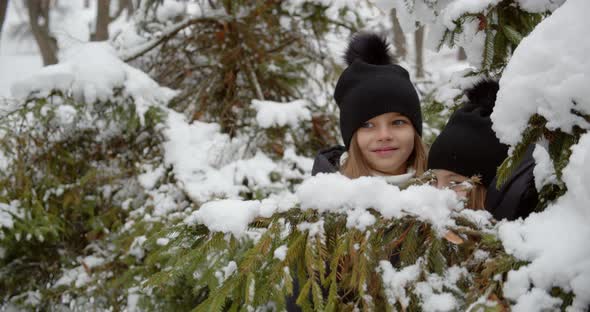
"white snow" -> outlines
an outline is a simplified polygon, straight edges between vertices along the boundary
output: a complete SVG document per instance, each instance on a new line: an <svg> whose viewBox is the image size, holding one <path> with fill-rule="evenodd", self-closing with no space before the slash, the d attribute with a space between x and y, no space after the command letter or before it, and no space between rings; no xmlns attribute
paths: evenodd
<svg viewBox="0 0 590 312"><path fill-rule="evenodd" d="M183 1L169 0L165 0L156 8L156 17L159 21L164 22L183 15L186 11L187 4Z"/></svg>
<svg viewBox="0 0 590 312"><path fill-rule="evenodd" d="M574 124L586 130L590 128L590 124L582 118L572 114L571 109L590 115L590 61L586 55L590 47L590 37L579 35L585 33L590 25L584 14L590 10L590 2L582 0L571 0L566 2L549 17L539 24L528 37L524 39L516 50L502 77L496 107L492 116L495 130L501 140L513 146L519 142L530 116L537 113L547 118L547 128L570 132ZM556 300L548 297L547 293L554 286L575 293L574 301L568 309L572 311L585 310L590 303L590 249L579 246L585 246L590 238L589 224L590 220L590 170L587 165L590 161L590 134L582 134L578 144L573 146L569 164L564 169L562 179L568 189L566 193L548 206L542 213L534 213L526 219L500 224L498 231L505 249L516 257L531 263L509 274L504 290L507 296L515 302L515 310L526 310L533 306L542 307L552 307L558 304ZM535 170L537 187L554 180L547 153L543 142L536 146L534 157L539 163Z"/></svg>
<svg viewBox="0 0 590 312"><path fill-rule="evenodd" d="M143 167L146 171L138 176L138 180L142 187L146 189L152 189L161 178L165 172L165 168L161 165L157 167L154 169L152 169L152 166L147 166L147 165Z"/></svg>
<svg viewBox="0 0 590 312"><path fill-rule="evenodd" d="M485 230L483 229L488 228L491 224L492 215L486 210L480 210L464 209L459 212L459 216L460 215L466 218L470 221L477 225L480 229Z"/></svg>
<svg viewBox="0 0 590 312"><path fill-rule="evenodd" d="M302 232L307 231L309 236L312 237L319 235L319 237L324 237L325 230L324 229L324 221L323 219L319 220L319 221L311 223L307 222L303 222L299 224L298 223L297 229Z"/></svg>
<svg viewBox="0 0 590 312"><path fill-rule="evenodd" d="M377 270L381 275L385 294L389 303L393 305L398 301L404 309L409 305L410 299L407 294L405 287L410 283L417 280L421 271L420 268L422 260L421 258L416 264L402 268L403 269L396 270L389 261L384 260L379 262Z"/></svg>
<svg viewBox="0 0 590 312"><path fill-rule="evenodd" d="M548 150L548 142L545 140L537 143L533 152L533 157L535 161L535 166L533 172L536 190L540 191L544 185L557 183L557 179L554 166L549 154Z"/></svg>
<svg viewBox="0 0 590 312"><path fill-rule="evenodd" d="M462 208L462 204L454 192L450 190L439 190L431 186L412 186L402 191L396 186L392 185L377 177L363 177L356 179L351 179L339 174L319 174L303 182L298 188L296 193L300 200L302 209L312 209L322 212L328 211L346 213L348 214L347 224L351 226L357 224L362 228L372 223L373 219L366 214L358 211L373 208L385 218L399 218L406 215L413 215L419 219L430 223L441 231L448 226L454 225L454 221L450 218L451 212Z"/></svg>
<svg viewBox="0 0 590 312"><path fill-rule="evenodd" d="M205 224L210 230L233 234L238 238L247 230L248 224L254 220L259 215L260 201L223 200L213 201L203 204L200 208L185 219L185 223L190 224Z"/></svg>
<svg viewBox="0 0 590 312"><path fill-rule="evenodd" d="M81 287L85 285L92 280L91 276L89 274L89 270L93 268L101 265L105 262L105 258L98 257L91 255L78 260L82 264L74 268L64 271L62 276L53 284L53 287L64 286L70 286L73 282L73 286L77 288Z"/></svg>
<svg viewBox="0 0 590 312"><path fill-rule="evenodd" d="M582 35L590 28L590 21L584 14L590 10L590 2L582 0L572 0L567 2L537 26L528 36L524 38L516 49L500 80L500 86L494 111L491 116L494 130L501 141L512 146L516 145L521 140L522 132L526 129L529 118L536 113L548 119L547 127L571 133L573 125L577 125L584 129L590 129L590 124L581 117L571 114L573 109L586 114L590 114L590 63L588 56L590 49L590 37Z"/></svg>
<svg viewBox="0 0 590 312"><path fill-rule="evenodd" d="M563 300L551 296L546 292L538 288L534 288L529 292L525 293L521 298L517 304L512 307L512 311L517 312L542 311L558 311Z"/></svg>
<svg viewBox="0 0 590 312"><path fill-rule="evenodd" d="M167 139L164 143L165 165L172 165L172 170L180 185L190 197L198 202L205 202L216 197L238 199L240 192L246 190L246 186L271 187L273 183L270 178L271 173L280 172L289 178L301 178L310 174L312 163L312 159L296 155L292 148L287 149L282 160L276 162L260 151L253 156L244 155L248 144L248 138L238 137L232 139L226 134L222 134L219 124L196 121L188 123L182 114L170 111L166 122L167 126L163 132ZM293 163L305 172L301 173L297 168L291 168Z"/></svg>
<svg viewBox="0 0 590 312"><path fill-rule="evenodd" d="M168 244L170 240L167 238L159 238L156 240L156 244L159 246L164 246L168 245Z"/></svg>
<svg viewBox="0 0 590 312"><path fill-rule="evenodd" d="M145 255L145 251L143 245L147 240L147 237L143 235L136 237L132 243L127 253L135 257L138 261L142 259Z"/></svg>
<svg viewBox="0 0 590 312"><path fill-rule="evenodd" d="M60 63L44 67L30 77L14 83L11 88L12 95L16 98L23 99L32 94L38 93L42 96L53 90L60 90L68 94L71 93L76 99L90 103L97 101L105 101L113 96L114 88L122 88L126 95L133 97L139 118L143 121L143 115L148 108L153 105L164 106L177 93L173 90L160 86L146 74L128 65L120 60L114 48L108 42L92 42L78 45L65 52Z"/></svg>
<svg viewBox="0 0 590 312"><path fill-rule="evenodd" d="M497 5L501 0L481 0L477 1L469 0L454 0L444 9L442 19L443 23L448 29L453 30L456 26L453 22L462 16L466 14L472 13L479 13L483 12L485 14L487 8Z"/></svg>
<svg viewBox="0 0 590 312"><path fill-rule="evenodd" d="M234 273L237 271L237 265L235 261L230 261L228 264L219 271L215 272L215 275L218 280L219 284L221 284L229 277Z"/></svg>
<svg viewBox="0 0 590 312"><path fill-rule="evenodd" d="M554 11L562 5L566 0L515 0L519 7L528 12L535 13L543 13L549 11Z"/></svg>
<svg viewBox="0 0 590 312"><path fill-rule="evenodd" d="M286 257L288 248L286 245L282 245L275 249L273 254L274 258L278 259L283 262Z"/></svg>
<svg viewBox="0 0 590 312"><path fill-rule="evenodd" d="M14 200L9 203L0 203L0 229L5 228L12 229L14 225L14 217L23 218L25 214L25 212L21 207L20 201ZM4 232L0 230L0 238L4 238Z"/></svg>
<svg viewBox="0 0 590 312"><path fill-rule="evenodd" d="M311 113L307 107L308 103L304 100L298 100L286 103L282 103L269 101L253 100L252 103L252 107L257 111L256 120L259 126L263 128L289 126L293 128L297 128L300 122L311 120Z"/></svg>
<svg viewBox="0 0 590 312"><path fill-rule="evenodd" d="M582 309L590 304L590 249L579 246L585 246L590 238L590 209L588 205L590 201L590 170L587 165L590 161L590 134L585 134L574 148L569 163L563 171L563 180L568 188L567 193L551 204L541 213L533 213L527 219L504 223L499 226L499 236L507 252L522 260L530 261L531 263L515 272L509 273L505 289L505 294L519 305L527 305L532 298L539 298L539 305L545 304L545 299L536 291L532 294L527 295L530 281L534 287L546 292L555 286L572 291L576 296L572 305L572 309Z"/></svg>

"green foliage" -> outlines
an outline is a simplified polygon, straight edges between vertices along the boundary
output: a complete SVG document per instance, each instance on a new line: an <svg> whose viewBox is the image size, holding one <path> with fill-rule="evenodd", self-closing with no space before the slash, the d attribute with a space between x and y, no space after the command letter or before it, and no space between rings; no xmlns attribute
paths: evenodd
<svg viewBox="0 0 590 312"><path fill-rule="evenodd" d="M287 102L297 99L306 99L314 103L318 101L316 97L317 92L328 94L339 69L325 53L327 48L323 38L327 32L344 31L343 38L363 25L356 11L345 8L341 9L342 20L333 20L325 13L330 7L313 1L306 1L295 4L283 1L207 1L211 7L217 9L218 15L193 19L186 30L175 36L165 39L155 52L141 59L139 65L147 72L153 73L154 79L161 84L180 91L179 95L171 101L170 106L178 111L182 111L193 120L220 123L222 131L233 136L239 133L247 133L254 138L262 135L256 125L250 107L253 99ZM306 137L295 145L299 154L309 156L319 149L336 142L334 135L337 125L335 118L323 107L316 106L314 113L314 121L298 131L294 138ZM149 38L159 36L159 28L144 21L138 24L141 35ZM286 143L281 140L273 140L271 148L267 149L274 155L282 156L280 146ZM158 8L159 3L153 0L144 6L148 13ZM320 78L316 73L319 68L324 74ZM314 95L309 94L310 86L316 90Z"/></svg>
<svg viewBox="0 0 590 312"><path fill-rule="evenodd" d="M107 234L120 229L128 213L122 206L121 198L129 189L129 180L135 177L140 169L135 164L158 155L158 149L152 149L159 136L156 126L164 116L155 108L149 109L143 117L145 121L141 122L132 100L117 92L114 97L107 101L87 104L57 91L45 97L32 97L12 113L0 118L0 150L10 160L6 170L0 173L0 202L17 204L19 213L12 215L13 226L1 227L0 246L4 252L1 262L0 297L7 298L38 285L52 285L60 275L62 266L70 264L77 256L82 255L87 246L104 238ZM51 298L54 289L45 289L43 298Z"/></svg>
<svg viewBox="0 0 590 312"><path fill-rule="evenodd" d="M468 12L454 21L456 27L452 30L446 30L440 43L439 48L446 44L453 47L457 36L464 31L464 24L470 22L474 22L478 23L478 31L484 32L485 36L483 52L483 60L481 65L478 69L478 73L488 76L499 76L510 59L512 52L517 47L521 40L529 34L535 27L539 23L549 14L547 13L530 13L522 10L514 0L504 0L496 5L491 6L482 13L474 14Z"/></svg>
<svg viewBox="0 0 590 312"><path fill-rule="evenodd" d="M387 303L380 275L374 271L382 260L391 261L397 267L413 265L420 259L425 259L420 268L421 276L416 282L425 281L429 275L443 276L450 266L467 267L472 277L461 279L457 285L461 291L447 289L466 307L485 294L492 280L489 275L502 274L517 263L476 227L457 214L458 226L452 229L465 241L459 244L448 240L428 224L409 217L401 219L385 219L378 216L377 223L363 231L346 227L346 215L303 211L296 208L267 218L260 218L251 224L250 233L260 233L255 236L248 235L238 238L228 234L209 232L204 226L179 224L153 233L145 244L151 251L143 261L141 291L144 295L143 308L150 310L184 310L205 311L259 308L272 301L275 309L284 310L288 296L305 310L338 311L357 308L363 310L377 310L393 309ZM318 233L298 229L301 224L323 224ZM418 296L412 295L409 310L420 310L421 301ZM171 238L166 246L156 246L150 243L161 237ZM472 256L479 249L489 253L488 259L476 259ZM274 254L279 247L287 249L283 258ZM501 296L501 289L497 288L485 296ZM414 294L414 283L406 287L409 294ZM300 292L294 292L294 280Z"/></svg>

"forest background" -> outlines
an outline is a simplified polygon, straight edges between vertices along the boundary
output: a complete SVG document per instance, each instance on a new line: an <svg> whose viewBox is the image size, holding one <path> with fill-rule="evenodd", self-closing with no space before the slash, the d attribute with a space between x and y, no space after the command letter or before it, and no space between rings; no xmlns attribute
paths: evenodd
<svg viewBox="0 0 590 312"><path fill-rule="evenodd" d="M0 0L0 169L0 294L3 308L86 310L282 310L289 296L306 310L504 310L568 309L582 312L590 303L590 254L579 248L588 237L588 169L583 166L590 158L588 83L589 64L583 56L590 43L577 36L590 25L579 15L589 8L583 0L387 1L222 1L44 0L14 1ZM431 143L454 109L464 101L463 90L484 77L500 79L501 89L493 121L498 137L511 147L511 155L498 171L503 181L518 164L528 145L535 144L535 181L542 200L537 214L526 220L495 222L488 213L466 210L452 193L420 183L400 189L373 179L346 180L336 176L310 177L312 158L319 149L339 143L337 109L332 97L335 81L345 65L341 56L352 33L363 30L376 31L390 40L395 61L409 70L423 103L425 142ZM399 258L399 268L387 261L394 255Z"/></svg>

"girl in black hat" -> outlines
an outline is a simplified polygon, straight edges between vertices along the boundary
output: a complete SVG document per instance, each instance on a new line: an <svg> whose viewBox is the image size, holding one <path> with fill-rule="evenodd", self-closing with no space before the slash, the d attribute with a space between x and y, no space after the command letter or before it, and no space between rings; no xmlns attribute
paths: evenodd
<svg viewBox="0 0 590 312"><path fill-rule="evenodd" d="M495 176L497 168L507 156L508 147L499 141L491 127L492 123L490 118L496 99L496 94L499 88L498 82L490 80L482 80L466 92L468 102L462 105L450 118L446 125L432 145L428 157L428 169L432 169L436 177L436 186L440 188L447 187L454 189L458 194L467 198L467 207L474 209L483 209L486 197L486 190ZM476 175L475 185L469 186L463 183Z"/></svg>
<svg viewBox="0 0 590 312"><path fill-rule="evenodd" d="M426 152L421 139L422 127L422 119L419 98L406 70L393 63L388 53L389 45L384 39L373 33L362 33L354 36L350 42L345 55L348 66L341 75L335 88L334 97L340 109L340 127L345 147L339 146L324 150L316 157L312 173L339 171L347 177L356 178L363 176L388 176L390 181L395 184L400 184L408 180L416 174L422 174L426 167Z"/></svg>

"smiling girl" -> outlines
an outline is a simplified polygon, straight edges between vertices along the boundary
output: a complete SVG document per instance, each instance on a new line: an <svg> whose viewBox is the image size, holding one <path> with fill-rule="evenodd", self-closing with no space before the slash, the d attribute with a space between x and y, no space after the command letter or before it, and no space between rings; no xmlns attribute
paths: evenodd
<svg viewBox="0 0 590 312"><path fill-rule="evenodd" d="M421 139L422 119L419 98L406 70L400 66L393 63L388 53L389 45L384 39L373 33L360 33L352 38L346 51L345 58L348 66L341 75L335 88L334 97L340 109L340 129L345 147L339 146L321 151L315 160L312 174L338 171L350 178L357 178L363 176L386 176L389 181L395 184L404 183L417 174L422 174L426 167L426 152Z"/></svg>

